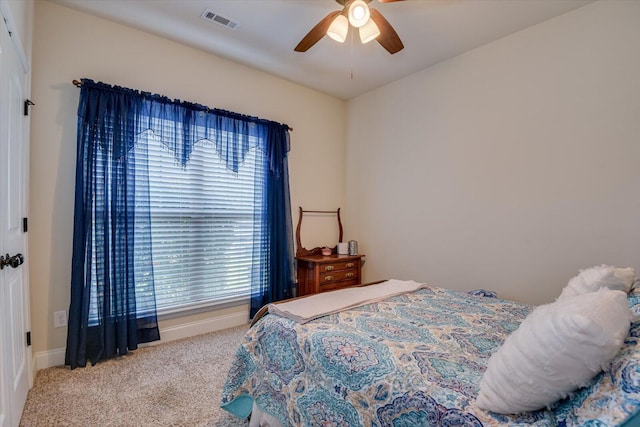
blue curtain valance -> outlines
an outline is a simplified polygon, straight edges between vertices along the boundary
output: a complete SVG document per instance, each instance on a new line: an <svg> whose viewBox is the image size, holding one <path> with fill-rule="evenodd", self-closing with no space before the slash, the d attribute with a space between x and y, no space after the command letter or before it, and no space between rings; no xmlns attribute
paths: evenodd
<svg viewBox="0 0 640 427"><path fill-rule="evenodd" d="M243 161L247 152L256 146L272 159L269 164L271 173L277 176L281 173L281 162L273 160L285 158L289 149L289 143L266 147L267 141L271 140L269 133L288 131L288 125L254 117L179 100L172 100L165 96L107 84L89 79L82 79L83 96L80 101L78 109L78 117L83 126L88 128L95 139L102 141L102 148L112 153L114 158L122 157L133 148L139 135L148 130L152 131L174 155L177 161L184 167L188 163L192 150L198 141L207 140L213 143L221 159L225 161L227 168L236 172ZM284 153L274 152L274 147L277 151L284 149ZM176 121L175 117L180 117L181 121Z"/></svg>

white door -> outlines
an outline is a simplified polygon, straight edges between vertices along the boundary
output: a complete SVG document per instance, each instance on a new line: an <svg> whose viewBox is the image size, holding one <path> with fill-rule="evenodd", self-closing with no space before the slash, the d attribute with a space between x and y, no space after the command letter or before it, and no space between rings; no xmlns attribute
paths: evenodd
<svg viewBox="0 0 640 427"><path fill-rule="evenodd" d="M0 427L9 427L18 426L30 384L30 350L27 345L28 309L28 282L27 263L19 265L14 257L6 266L6 260L20 254L27 260L26 246L28 238L23 229L23 219L26 215L27 197L28 151L27 130L28 120L23 114L24 94L26 75L13 44L4 19L0 19L0 255L4 260L0 274Z"/></svg>

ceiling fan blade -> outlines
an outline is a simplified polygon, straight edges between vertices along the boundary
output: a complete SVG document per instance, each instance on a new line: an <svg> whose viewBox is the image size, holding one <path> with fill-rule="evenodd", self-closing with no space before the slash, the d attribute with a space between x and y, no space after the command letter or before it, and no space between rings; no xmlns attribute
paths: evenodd
<svg viewBox="0 0 640 427"><path fill-rule="evenodd" d="M380 34L376 39L380 45L382 45L390 54L394 54L403 49L404 45L396 32L391 25L378 10L371 8L370 10L371 18L379 28Z"/></svg>
<svg viewBox="0 0 640 427"><path fill-rule="evenodd" d="M298 44L294 49L294 51L299 52L305 52L314 45L321 39L326 35L326 33L334 18L342 12L340 11L335 11L330 13L311 29Z"/></svg>

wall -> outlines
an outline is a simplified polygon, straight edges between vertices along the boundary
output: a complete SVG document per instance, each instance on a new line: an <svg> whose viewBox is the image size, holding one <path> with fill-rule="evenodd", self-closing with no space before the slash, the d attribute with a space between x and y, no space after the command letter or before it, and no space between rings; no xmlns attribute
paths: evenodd
<svg viewBox="0 0 640 427"><path fill-rule="evenodd" d="M53 329L53 312L68 309L71 259L74 192L76 115L79 90L70 83L74 79L86 78L162 94L206 105L286 123L294 129L291 135L290 171L291 195L295 224L298 206L320 209L334 209L344 203L345 119L345 102L248 67L142 32L48 2L40 1L36 3L33 55L33 98L37 106L32 116L30 242L31 254L31 304L34 351L42 355L54 351L53 363L59 360L66 338L66 328ZM183 327L199 333L206 319L216 316L222 326L238 319L248 320L248 308L244 306L182 318L175 318L160 322L161 331ZM304 227L309 247L324 234L320 227ZM325 175L325 164L334 164L332 175Z"/></svg>
<svg viewBox="0 0 640 427"><path fill-rule="evenodd" d="M640 2L606 1L594 3L511 35L351 100L348 105L346 210L349 214L347 225L369 262L364 267L365 280L389 278L413 279L455 289L487 288L497 290L501 296L535 304L553 301L567 281L581 268L603 263L640 268L640 166Z"/></svg>

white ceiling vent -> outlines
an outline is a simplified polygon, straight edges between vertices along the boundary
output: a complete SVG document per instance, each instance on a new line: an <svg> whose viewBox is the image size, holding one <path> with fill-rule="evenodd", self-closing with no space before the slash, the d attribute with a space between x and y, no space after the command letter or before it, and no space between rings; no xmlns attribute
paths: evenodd
<svg viewBox="0 0 640 427"><path fill-rule="evenodd" d="M230 29L236 29L239 24L235 22L228 18L222 16L209 9L207 9L201 14L201 18L218 24L226 27Z"/></svg>

